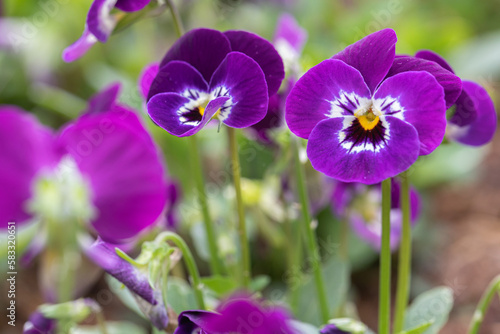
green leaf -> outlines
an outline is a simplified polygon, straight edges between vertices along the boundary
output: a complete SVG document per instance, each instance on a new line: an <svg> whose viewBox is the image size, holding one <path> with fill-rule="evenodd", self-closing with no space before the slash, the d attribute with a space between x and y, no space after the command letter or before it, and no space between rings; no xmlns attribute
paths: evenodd
<svg viewBox="0 0 500 334"><path fill-rule="evenodd" d="M229 277L217 276L211 276L209 277L205 277L201 279L201 280L205 287L214 292L219 297L226 295L235 290L239 286L234 280Z"/></svg>
<svg viewBox="0 0 500 334"><path fill-rule="evenodd" d="M409 308L405 318L405 330L415 329L425 325L431 322L431 325L421 333L424 334L437 334L446 322L453 305L453 291L447 287L437 287L422 294L417 297Z"/></svg>
<svg viewBox="0 0 500 334"><path fill-rule="evenodd" d="M354 334L366 334L370 332L368 328L362 323L356 320L348 318L336 318L338 319L333 319L329 321L330 324L334 324L337 328L343 331Z"/></svg>
<svg viewBox="0 0 500 334"><path fill-rule="evenodd" d="M434 322L432 321L423 324L415 328L414 328L397 333L400 334L421 334L425 333L425 331L431 327Z"/></svg>
<svg viewBox="0 0 500 334"><path fill-rule="evenodd" d="M319 333L319 329L313 325L294 320L293 320L289 322L289 323L293 331L294 329L296 333L305 334L317 334Z"/></svg>
<svg viewBox="0 0 500 334"><path fill-rule="evenodd" d="M191 287L183 280L176 277L170 277L167 285L168 303L177 314L179 314L183 311L193 309L198 309L195 297Z"/></svg>
<svg viewBox="0 0 500 334"><path fill-rule="evenodd" d="M256 292L261 291L267 287L270 284L271 280L269 276L264 275L261 275L254 277L250 283L249 287L252 292Z"/></svg>

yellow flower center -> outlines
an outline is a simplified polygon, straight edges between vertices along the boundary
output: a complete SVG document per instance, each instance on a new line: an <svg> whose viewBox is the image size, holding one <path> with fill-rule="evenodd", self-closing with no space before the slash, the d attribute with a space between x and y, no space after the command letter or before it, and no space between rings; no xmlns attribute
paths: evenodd
<svg viewBox="0 0 500 334"><path fill-rule="evenodd" d="M358 119L362 127L366 130L372 130L379 122L379 116L377 116L373 111L371 107L367 112L359 116L355 114L355 115Z"/></svg>

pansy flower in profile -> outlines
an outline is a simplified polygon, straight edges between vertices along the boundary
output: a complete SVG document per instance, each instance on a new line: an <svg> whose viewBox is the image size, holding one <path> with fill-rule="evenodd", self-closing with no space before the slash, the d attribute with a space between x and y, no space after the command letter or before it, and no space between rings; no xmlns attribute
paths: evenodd
<svg viewBox="0 0 500 334"><path fill-rule="evenodd" d="M78 40L63 51L63 60L67 62L71 62L83 56L90 48L94 44L98 41L105 43L113 31L118 21L119 15L112 12L115 8L124 12L133 12L141 10L150 3L151 0L94 0L91 5L87 17L83 34Z"/></svg>
<svg viewBox="0 0 500 334"><path fill-rule="evenodd" d="M239 297L233 296L221 304L214 312L194 310L185 311L180 314L178 319L179 325L174 334L189 334L193 333L216 334L246 333L251 334L273 334L278 333L291 334L295 333L289 324L290 317L286 311L278 307L269 308L262 305L249 297Z"/></svg>
<svg viewBox="0 0 500 334"><path fill-rule="evenodd" d="M119 86L113 85L90 100L88 107L83 115L66 125L56 134L38 122L31 114L12 106L1 106L0 111L0 139L3 143L0 148L0 226L5 229L8 221L14 221L21 225L35 218L47 222L59 222L67 225L84 223L106 241L116 243L125 242L156 222L164 210L167 195L166 170L159 151L134 111L116 103Z"/></svg>
<svg viewBox="0 0 500 334"><path fill-rule="evenodd" d="M215 118L229 127L244 128L254 124L263 119L267 111L269 97L277 92L284 77L283 63L278 53L271 43L252 33L243 31L227 31L223 33L215 30L201 28L190 31L175 42L158 66L158 72L152 81L147 79L141 80L142 91L148 91L147 111L154 122L171 134L180 137L193 135ZM146 72L149 78L156 67L150 67Z"/></svg>
<svg viewBox="0 0 500 334"><path fill-rule="evenodd" d="M497 117L494 105L492 100L485 89L475 82L463 80L461 93L455 103L455 110L448 122L448 126L446 135L447 139L458 142L465 145L476 146L481 146L491 141L496 130L497 124ZM415 57L427 60L434 62L443 68L453 73L451 66L440 55L428 50L423 50L416 53Z"/></svg>
<svg viewBox="0 0 500 334"><path fill-rule="evenodd" d="M332 193L332 210L336 216L348 221L353 231L363 240L376 250L380 250L382 229L381 220L382 197L381 184L367 185L360 183L346 183L338 181L334 181L334 187ZM400 191L401 187L399 181L396 177L391 184L391 226L390 230L391 238L391 249L396 249L399 245L401 236L402 222L402 214L400 200ZM412 226L416 224L420 210L420 202L418 194L415 189L410 188L410 201L411 211L410 218Z"/></svg>
<svg viewBox="0 0 500 334"><path fill-rule="evenodd" d="M349 46L344 50L310 69L296 84L287 99L286 112L286 121L291 131L298 136L308 140L307 153L314 168L330 177L346 182L361 182L367 184L374 184L405 171L415 162L419 155L427 155L439 146L444 136L446 127L446 107L444 90L434 76L424 71L413 71L401 73L386 78L395 58L396 33L389 28L374 33ZM451 79L460 90L461 83L459 78L450 73Z"/></svg>

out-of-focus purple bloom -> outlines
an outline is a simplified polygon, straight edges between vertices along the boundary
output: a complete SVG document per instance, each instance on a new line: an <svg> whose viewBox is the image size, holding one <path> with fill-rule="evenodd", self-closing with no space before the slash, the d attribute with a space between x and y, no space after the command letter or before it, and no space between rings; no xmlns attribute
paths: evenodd
<svg viewBox="0 0 500 334"><path fill-rule="evenodd" d="M31 314L28 321L24 325L23 330L23 334L51 334L55 333L56 327L56 322L54 319L50 319L46 317L39 311L35 311L35 312Z"/></svg>
<svg viewBox="0 0 500 334"><path fill-rule="evenodd" d="M201 28L188 32L173 45L160 63L158 72L149 89L147 109L150 116L157 124L171 134L180 137L193 135L214 118L218 119L227 126L235 128L243 128L254 124L261 120L266 114L269 97L277 92L284 77L283 62L271 43L254 34L243 31L227 31L223 33L215 30ZM141 90L145 92L148 79L141 80ZM145 73L150 75L155 68L150 68Z"/></svg>
<svg viewBox="0 0 500 334"><path fill-rule="evenodd" d="M395 44L397 39L394 30L386 29L371 34L309 70L297 83L292 90L287 100L286 111L286 122L293 133L308 140L307 152L314 169L343 182L361 182L367 184L375 184L389 177L393 177L411 166L419 156L431 153L442 141L446 127L446 111L444 90L434 76L424 71L414 71L402 73L386 78L395 60ZM456 76L457 86L460 86L460 79Z"/></svg>
<svg viewBox="0 0 500 334"><path fill-rule="evenodd" d="M173 334L191 334L197 330L201 333L208 334L224 334L237 333L256 334L295 333L288 324L290 318L286 311L278 307L268 308L264 307L252 299L246 298L231 298L219 306L215 312L195 311L188 311L182 312L179 316L179 326Z"/></svg>
<svg viewBox="0 0 500 334"><path fill-rule="evenodd" d="M349 334L349 333L338 328L336 325L332 324L328 324L320 330L320 333L323 334Z"/></svg>
<svg viewBox="0 0 500 334"><path fill-rule="evenodd" d="M448 123L447 134L447 138L465 145L476 146L481 146L491 141L496 130L497 124L497 117L494 105L486 90L477 83L470 81L463 81L462 91L455 103L456 109ZM453 73L454 72L450 65L440 55L428 50L423 50L416 53L415 57L433 62L445 69Z"/></svg>
<svg viewBox="0 0 500 334"><path fill-rule="evenodd" d="M0 112L0 140L4 143L0 149L0 225L5 228L10 220L23 223L29 220L35 210L27 207L36 199L41 200L48 199L48 196L36 197L38 191L46 191L45 180L52 180L58 184L66 178L70 182L81 179L77 193L66 193L68 185L63 183L64 191L50 187L51 194L64 201L70 201L69 194L73 194L79 201L88 201L92 207L77 207L87 220L104 240L112 242L122 242L137 235L140 231L155 223L165 206L166 192L165 169L157 149L148 133L134 112L114 102L117 92L117 86L113 86L104 94L98 94L91 101L85 114L67 125L55 135L29 114L14 107L2 106ZM75 214L70 206L65 205L64 210L54 209L56 214ZM46 202L38 205L37 210L57 203Z"/></svg>
<svg viewBox="0 0 500 334"><path fill-rule="evenodd" d="M180 185L175 181L171 180L167 187L167 194L166 217L166 225L168 229L173 229L175 230L178 225L179 221L177 210L180 200L182 196L181 189Z"/></svg>
<svg viewBox="0 0 500 334"><path fill-rule="evenodd" d="M142 9L149 4L150 0L94 0L92 3L88 13L83 34L78 40L63 51L63 60L67 62L71 62L79 58L85 54L91 46L98 41L105 43L116 26L118 20L116 15L110 12L115 8L125 12L134 12Z"/></svg>
<svg viewBox="0 0 500 334"><path fill-rule="evenodd" d="M367 185L359 183L347 183L334 181L334 188L332 194L332 210L337 216L348 220L354 232L362 239L372 246L374 249L379 250L381 245L381 203L382 197L380 184L372 185ZM400 241L402 224L402 214L400 202L400 184L397 179L393 179L391 190L391 248L394 249L398 247ZM410 188L411 222L413 226L417 221L420 210L420 202L418 194L415 189Z"/></svg>
<svg viewBox="0 0 500 334"><path fill-rule="evenodd" d="M126 286L132 292L150 305L142 308L145 314L152 322L155 327L159 329L164 329L168 324L168 315L161 295L161 291L152 288L148 280L148 276L130 263L118 256L114 248L109 244L98 238L91 246L83 246L88 257L108 273Z"/></svg>

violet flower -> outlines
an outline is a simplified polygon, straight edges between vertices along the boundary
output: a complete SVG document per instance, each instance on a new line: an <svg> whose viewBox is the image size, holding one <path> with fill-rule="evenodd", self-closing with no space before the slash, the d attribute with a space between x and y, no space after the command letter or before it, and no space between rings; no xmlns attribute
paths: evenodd
<svg viewBox="0 0 500 334"><path fill-rule="evenodd" d="M190 31L174 43L159 65L159 70L149 89L147 109L154 122L171 134L180 137L193 135L214 118L232 128L243 128L255 124L265 116L269 97L277 92L284 77L283 63L278 53L269 42L254 34L243 31L227 31L223 33L215 30L201 28ZM148 80L140 82L147 84Z"/></svg>
<svg viewBox="0 0 500 334"><path fill-rule="evenodd" d="M448 123L447 134L447 138L465 145L476 146L481 146L491 141L496 130L497 124L497 117L494 105L486 90L477 83L470 81L462 81L462 91L455 104L456 109ZM450 65L441 56L431 51L423 50L416 53L417 58L425 59L436 63L443 68L453 73L454 72Z"/></svg>
<svg viewBox="0 0 500 334"><path fill-rule="evenodd" d="M55 319L51 319L44 316L41 312L38 310L31 314L28 321L24 324L23 329L23 334L51 334L55 333L57 323Z"/></svg>
<svg viewBox="0 0 500 334"><path fill-rule="evenodd" d="M332 210L337 216L347 220L356 234L373 248L378 251L381 246L381 234L382 230L381 219L381 209L382 193L380 184L372 185L367 185L360 183L347 183L335 181L332 196ZM393 179L391 186L391 220L390 224L391 244L391 249L396 249L399 245L401 236L402 222L402 214L400 200L400 184L397 179ZM412 186L410 189L410 201L411 209L410 218L412 226L416 224L420 210L420 202L418 194Z"/></svg>
<svg viewBox="0 0 500 334"><path fill-rule="evenodd" d="M312 164L315 169L329 176L344 182L361 182L367 184L373 184L394 176L407 169L415 162L419 155L429 154L440 144L444 136L446 127L446 110L444 89L432 75L424 71L415 71L402 73L386 78L395 59L396 33L389 28L371 34L309 70L297 83L287 99L286 112L286 122L293 133L308 140L307 153ZM460 89L460 79L450 73L451 82Z"/></svg>
<svg viewBox="0 0 500 334"><path fill-rule="evenodd" d="M114 102L119 86L112 87L91 99L86 113L66 126L56 134L41 124L31 115L13 106L0 106L0 139L3 143L0 149L0 223L4 229L10 220L21 224L36 216L50 216L51 220L67 222L82 221L90 224L103 239L110 242L119 243L136 236L139 232L156 222L165 207L166 193L165 169L157 149L148 133L134 112Z"/></svg>
<svg viewBox="0 0 500 334"><path fill-rule="evenodd" d="M142 9L149 4L151 0L94 0L92 3L88 13L83 34L78 40L63 51L63 60L67 62L71 62L81 57L89 50L92 45L99 41L105 43L113 31L118 21L117 15L111 13L114 8L118 9L125 12L134 12Z"/></svg>
<svg viewBox="0 0 500 334"><path fill-rule="evenodd" d="M273 334L277 333L290 334L295 333L287 323L290 319L288 314L282 308L267 308L262 306L252 299L246 297L244 298L231 298L218 307L216 312L199 311L195 310L182 312L179 316L179 326L173 334L190 334L197 331L203 334L227 334L234 333L257 334Z"/></svg>
<svg viewBox="0 0 500 334"><path fill-rule="evenodd" d="M320 330L320 334L349 334L349 332L344 331L338 328L336 325L332 324L328 324Z"/></svg>

